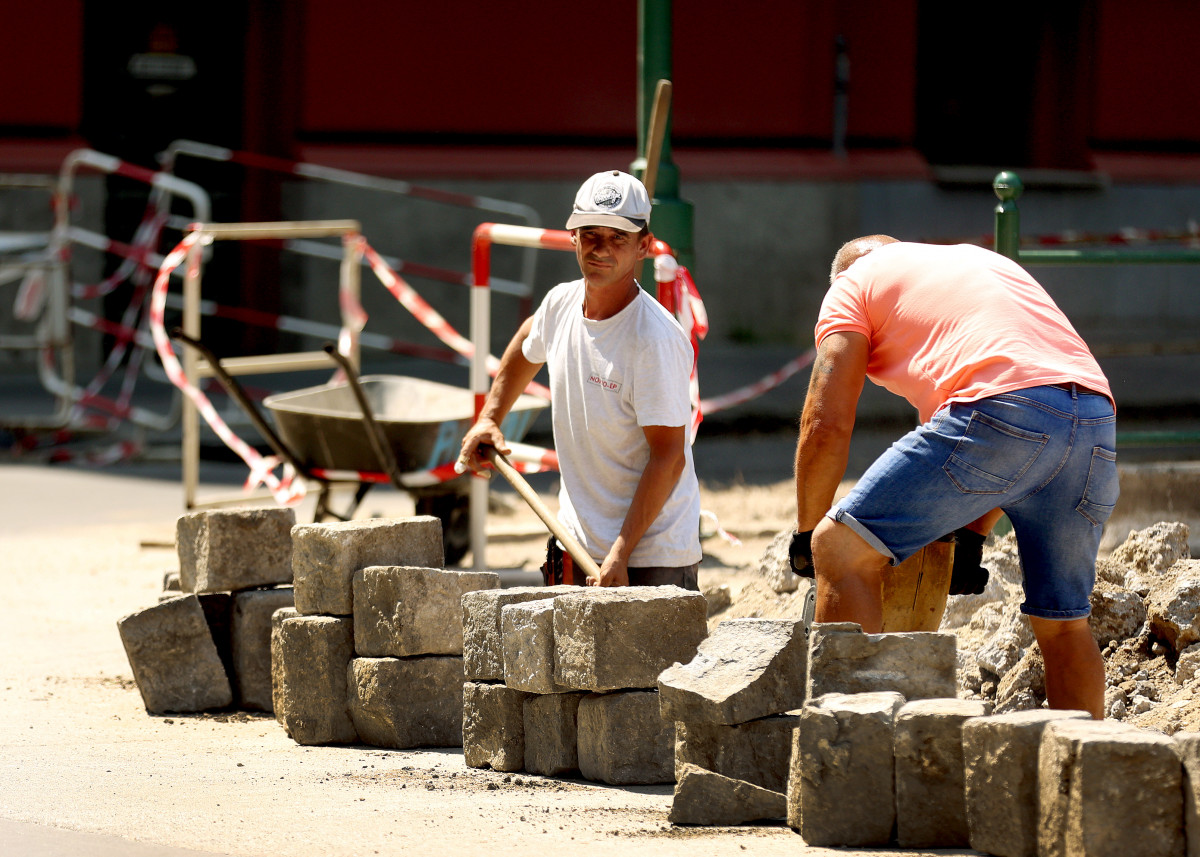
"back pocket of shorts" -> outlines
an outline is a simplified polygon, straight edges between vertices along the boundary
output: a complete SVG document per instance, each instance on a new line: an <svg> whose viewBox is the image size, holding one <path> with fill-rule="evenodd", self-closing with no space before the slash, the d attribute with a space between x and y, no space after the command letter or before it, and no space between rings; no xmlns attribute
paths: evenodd
<svg viewBox="0 0 1200 857"><path fill-rule="evenodd" d="M1108 521L1119 495L1119 482L1116 464L1116 452L1098 446L1093 448L1087 481L1082 499L1075 509L1095 525L1100 525Z"/></svg>
<svg viewBox="0 0 1200 857"><path fill-rule="evenodd" d="M977 411L972 414L963 436L942 469L963 493L980 494L997 494L1008 490L1031 466L1047 443L1048 435L1016 427Z"/></svg>

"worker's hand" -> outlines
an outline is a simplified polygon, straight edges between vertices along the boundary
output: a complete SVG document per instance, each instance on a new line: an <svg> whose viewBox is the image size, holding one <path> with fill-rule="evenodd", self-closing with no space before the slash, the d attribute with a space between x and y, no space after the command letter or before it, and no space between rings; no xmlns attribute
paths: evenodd
<svg viewBox="0 0 1200 857"><path fill-rule="evenodd" d="M792 570L800 576L812 579L814 575L811 541L813 530L799 532L794 532L789 546L789 559Z"/></svg>
<svg viewBox="0 0 1200 857"><path fill-rule="evenodd" d="M986 536L964 527L954 531L955 547L949 595L981 594L989 581L989 571L981 566L982 551Z"/></svg>
<svg viewBox="0 0 1200 857"><path fill-rule="evenodd" d="M610 551L600 566L601 575L599 580L588 578L587 585L592 586L612 587L629 586L629 581L627 563Z"/></svg>
<svg viewBox="0 0 1200 857"><path fill-rule="evenodd" d="M488 418L480 418L468 431L464 437L460 454L455 464L455 472L464 474L468 470L478 475L490 477L492 468L489 461L478 453L481 446L490 446L506 456L511 452L499 427L494 421Z"/></svg>

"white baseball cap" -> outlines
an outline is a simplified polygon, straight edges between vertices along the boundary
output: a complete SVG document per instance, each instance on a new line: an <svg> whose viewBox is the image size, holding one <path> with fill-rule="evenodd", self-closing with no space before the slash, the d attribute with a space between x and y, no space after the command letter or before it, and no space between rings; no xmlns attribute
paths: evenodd
<svg viewBox="0 0 1200 857"><path fill-rule="evenodd" d="M641 231L650 222L651 204L645 187L636 177L617 170L597 173L584 182L576 195L572 213L565 224L567 229L589 226L603 226L633 232Z"/></svg>

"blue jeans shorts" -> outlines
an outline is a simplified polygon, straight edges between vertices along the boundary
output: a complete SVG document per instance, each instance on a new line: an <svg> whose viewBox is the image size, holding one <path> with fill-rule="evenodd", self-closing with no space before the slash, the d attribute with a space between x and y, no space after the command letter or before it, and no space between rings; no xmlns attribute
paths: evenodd
<svg viewBox="0 0 1200 857"><path fill-rule="evenodd" d="M1119 494L1115 447L1115 413L1107 397L1069 384L1027 388L968 403L953 403L940 409L929 422L903 436L873 463L846 497L835 504L826 515L848 526L896 566L927 544L997 508L1003 509L1013 526L1019 549L1025 596L1022 613L1047 619L1072 619L1089 615L1099 541Z"/></svg>

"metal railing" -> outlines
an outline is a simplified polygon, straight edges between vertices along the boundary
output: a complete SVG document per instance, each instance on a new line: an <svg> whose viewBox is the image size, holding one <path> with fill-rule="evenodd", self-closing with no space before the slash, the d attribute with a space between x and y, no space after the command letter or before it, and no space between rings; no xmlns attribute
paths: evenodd
<svg viewBox="0 0 1200 857"><path fill-rule="evenodd" d="M1025 266L1050 265L1173 265L1200 264L1200 247L1143 248L1139 247L1083 247L1021 248L1020 215L1017 201L1025 189L1017 172L1001 171L993 180L993 190L999 201L994 210L994 250ZM1117 436L1118 445L1130 446L1188 444L1200 443L1200 431L1118 431ZM1189 340L1169 343L1157 342L1129 343L1102 353L1106 356L1181 354L1200 354L1200 340Z"/></svg>

